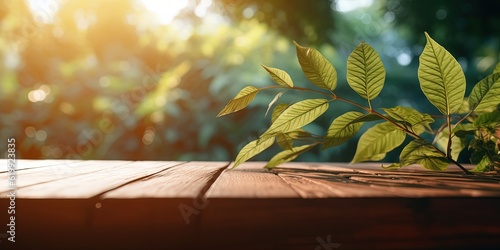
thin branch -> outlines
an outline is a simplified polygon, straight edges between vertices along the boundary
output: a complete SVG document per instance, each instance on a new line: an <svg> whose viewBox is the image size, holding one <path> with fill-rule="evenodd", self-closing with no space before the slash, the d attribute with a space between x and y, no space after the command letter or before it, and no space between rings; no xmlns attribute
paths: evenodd
<svg viewBox="0 0 500 250"><path fill-rule="evenodd" d="M297 90L302 91L304 91L316 93L329 97L332 97L332 94L316 90L307 88L297 87L277 86L269 86L265 87L259 88L259 90L276 89L281 89L281 88Z"/></svg>
<svg viewBox="0 0 500 250"><path fill-rule="evenodd" d="M461 123L462 122L473 113L473 110L472 110L468 113L458 121L455 125L455 126Z"/></svg>
<svg viewBox="0 0 500 250"><path fill-rule="evenodd" d="M460 168L462 170L468 175L473 175L473 173L469 171L459 163L450 157L447 157L448 159L449 160L454 164Z"/></svg>
<svg viewBox="0 0 500 250"><path fill-rule="evenodd" d="M357 103L344 98L340 97L336 95L335 95L333 99L335 100L339 100L350 104L362 109L368 112L372 112L373 110L369 108L363 106Z"/></svg>
<svg viewBox="0 0 500 250"><path fill-rule="evenodd" d="M446 155L451 158L451 154L452 140L452 133L451 116L449 115L447 115L447 119L448 135L448 141L446 151Z"/></svg>

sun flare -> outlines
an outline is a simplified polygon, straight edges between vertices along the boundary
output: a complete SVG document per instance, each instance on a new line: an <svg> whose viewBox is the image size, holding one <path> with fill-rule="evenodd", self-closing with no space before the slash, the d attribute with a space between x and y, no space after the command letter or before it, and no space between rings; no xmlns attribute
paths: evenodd
<svg viewBox="0 0 500 250"><path fill-rule="evenodd" d="M189 0L139 0L147 9L156 15L161 24L169 24L179 13L183 8L187 7Z"/></svg>

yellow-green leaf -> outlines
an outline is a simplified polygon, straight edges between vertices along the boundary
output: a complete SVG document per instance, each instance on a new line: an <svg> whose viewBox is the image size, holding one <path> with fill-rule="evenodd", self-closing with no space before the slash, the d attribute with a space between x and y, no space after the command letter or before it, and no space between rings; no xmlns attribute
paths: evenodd
<svg viewBox="0 0 500 250"><path fill-rule="evenodd" d="M271 122L273 122L280 116L282 112L288 108L289 106L290 105L286 104L280 103L282 104L278 104L274 109L271 118Z"/></svg>
<svg viewBox="0 0 500 250"><path fill-rule="evenodd" d="M493 72L494 73L500 73L500 63L497 63Z"/></svg>
<svg viewBox="0 0 500 250"><path fill-rule="evenodd" d="M278 133L276 136L276 140L278 145L283 149L287 150L291 150L293 147L293 141L292 137L287 134L282 133Z"/></svg>
<svg viewBox="0 0 500 250"><path fill-rule="evenodd" d="M426 114L423 114L413 108L400 106L397 106L393 108L382 108L392 120L396 122L401 123L407 128L420 135L430 123L434 122L433 118Z"/></svg>
<svg viewBox="0 0 500 250"><path fill-rule="evenodd" d="M326 89L332 91L336 88L337 84L337 73L335 69L331 63L318 51L314 49L300 46L298 43L294 42L296 48L298 60L301 67L305 75L312 83L321 88Z"/></svg>
<svg viewBox="0 0 500 250"><path fill-rule="evenodd" d="M381 117L372 113L368 113L368 114L363 115L355 119L348 124L353 124L361 122L365 122L376 121L384 119L384 118Z"/></svg>
<svg viewBox="0 0 500 250"><path fill-rule="evenodd" d="M467 135L472 135L474 134L474 130L476 130L476 129L472 123L462 123L455 126L452 131L452 134L459 137L464 137Z"/></svg>
<svg viewBox="0 0 500 250"><path fill-rule="evenodd" d="M270 137L266 138L260 138L256 140L250 142L242 148L239 152L237 156L234 164L233 167L234 168L256 155L260 153L271 146L274 142L275 138L273 137Z"/></svg>
<svg viewBox="0 0 500 250"><path fill-rule="evenodd" d="M400 163L393 163L387 166L384 166L384 164L381 165L382 169L389 170L396 170L401 168L402 167Z"/></svg>
<svg viewBox="0 0 500 250"><path fill-rule="evenodd" d="M491 128L491 129L500 127L500 113L499 111L495 111L493 112L485 113L478 116L478 117L473 123L475 127L480 128Z"/></svg>
<svg viewBox="0 0 500 250"><path fill-rule="evenodd" d="M336 146L341 144L347 141L355 135L359 130L363 124L363 122L361 122L350 124L354 120L364 115L362 113L354 111L350 111L336 118L332 123L329 128L323 145L323 149Z"/></svg>
<svg viewBox="0 0 500 250"><path fill-rule="evenodd" d="M468 99L469 98L464 98L464 100L463 100L461 105L456 112L458 114L466 114L470 112L470 105Z"/></svg>
<svg viewBox="0 0 500 250"><path fill-rule="evenodd" d="M414 125L419 123L426 118L423 114L413 108L400 106L397 106L393 108L383 108L384 111L395 121L401 122L405 122L411 125ZM432 120L426 121L428 122L432 122L434 121L431 117Z"/></svg>
<svg viewBox="0 0 500 250"><path fill-rule="evenodd" d="M308 124L313 121L327 110L328 106L328 100L324 99L308 99L296 103L292 105L282 112L276 119L269 128L262 136L263 137L273 135L277 133L284 133L292 131L302 127Z"/></svg>
<svg viewBox="0 0 500 250"><path fill-rule="evenodd" d="M401 166L405 166L416 163L422 165L424 168L432 170L445 170L449 164L443 154L436 149L429 143L421 139L417 139L412 141L407 145L403 149L400 155Z"/></svg>
<svg viewBox="0 0 500 250"><path fill-rule="evenodd" d="M377 52L369 45L363 42L355 48L348 58L347 63L347 81L351 88L361 96L370 101L379 95L383 87L385 79L386 73L384 66Z"/></svg>
<svg viewBox="0 0 500 250"><path fill-rule="evenodd" d="M418 73L421 88L428 100L442 113L446 115L449 115L457 111L461 105L464 98L466 83L465 77L461 67L454 57L444 48L436 42L426 33L425 33L427 40L426 45L420 57Z"/></svg>
<svg viewBox="0 0 500 250"><path fill-rule="evenodd" d="M292 80L288 73L285 71L280 69L268 67L264 65L261 66L268 72L271 77L277 84L288 87L293 87L294 85Z"/></svg>
<svg viewBox="0 0 500 250"><path fill-rule="evenodd" d="M471 170L471 172L485 172L489 171L493 168L492 165L489 160L487 156L484 156L480 162L476 165L474 169Z"/></svg>
<svg viewBox="0 0 500 250"><path fill-rule="evenodd" d="M462 150L465 148L466 144L466 139L462 137L454 136L452 138L451 151L451 155L454 160L458 160L458 157ZM445 152L447 148L449 139L449 133L447 129L442 129L436 136L435 143L439 149Z"/></svg>
<svg viewBox="0 0 500 250"><path fill-rule="evenodd" d="M386 155L386 153L392 150L403 143L406 135L404 132L392 124L388 122L383 122L376 125L366 131L359 139L355 155L351 163L366 161L375 161L382 160Z"/></svg>
<svg viewBox="0 0 500 250"><path fill-rule="evenodd" d="M303 129L298 129L287 133L285 133L293 139L302 138L309 138L313 136L310 133Z"/></svg>
<svg viewBox="0 0 500 250"><path fill-rule="evenodd" d="M291 161L298 157L301 154L305 152L317 144L311 144L309 145L304 145L295 147L289 150L286 150L281 152L277 154L267 163L265 167L268 168L273 168L280 164Z"/></svg>
<svg viewBox="0 0 500 250"><path fill-rule="evenodd" d="M468 99L469 103L470 109L475 111L477 113L491 112L491 111L495 110L500 103L500 73L495 73L490 75L483 79L474 86L470 95Z"/></svg>
<svg viewBox="0 0 500 250"><path fill-rule="evenodd" d="M259 91L259 89L255 87L251 86L247 86L240 91L224 108L217 116L218 117L232 113L236 112L243 109L252 101Z"/></svg>

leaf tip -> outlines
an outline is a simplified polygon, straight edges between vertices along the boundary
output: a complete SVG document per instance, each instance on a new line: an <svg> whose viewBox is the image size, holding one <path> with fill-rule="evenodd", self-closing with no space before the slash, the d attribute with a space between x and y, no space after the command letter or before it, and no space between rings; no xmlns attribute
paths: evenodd
<svg viewBox="0 0 500 250"><path fill-rule="evenodd" d="M429 34L425 31L424 33L426 37L427 41L429 41L433 40Z"/></svg>
<svg viewBox="0 0 500 250"><path fill-rule="evenodd" d="M223 116L227 114L228 113L224 112L225 110L224 109L220 111L216 116L217 118Z"/></svg>

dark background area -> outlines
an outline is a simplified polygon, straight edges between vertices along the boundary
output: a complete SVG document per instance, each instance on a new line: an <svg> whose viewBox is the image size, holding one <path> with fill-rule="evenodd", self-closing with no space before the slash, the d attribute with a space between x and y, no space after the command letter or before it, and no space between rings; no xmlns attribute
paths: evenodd
<svg viewBox="0 0 500 250"><path fill-rule="evenodd" d="M259 87L274 84L260 64L283 69L290 73L296 85L311 87L301 72L295 54L294 41L321 51L336 68L339 74L338 94L348 98L360 100L348 86L345 79L346 59L354 47L364 40L379 52L387 71L386 83L381 95L373 102L376 107L410 106L427 113L438 114L437 110L428 103L420 89L417 76L418 58L425 44L424 30L454 55L462 66L467 78L467 96L475 83L491 73L499 59L500 30L499 1L459 1L345 0L287 1L236 0L186 0L182 10L171 12L181 1L159 1L166 3L152 8L140 0L64 1L22 1L6 0L0 4L0 152L6 152L7 138L16 138L18 158L32 158L155 160L232 160L242 146L262 133L270 123L270 117L264 117L267 106L277 92L260 93L248 109L232 115L216 118L217 114L238 91L248 85ZM298 158L304 161L351 161L357 143L355 139L343 145L323 151L317 148ZM306 128L323 136L334 117L355 108L335 102L325 115ZM294 93L282 101L313 97L305 94ZM268 160L276 150L271 150L254 159ZM388 155L384 161L397 161L398 152ZM467 162L467 151L459 159Z"/></svg>

